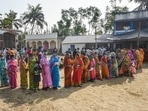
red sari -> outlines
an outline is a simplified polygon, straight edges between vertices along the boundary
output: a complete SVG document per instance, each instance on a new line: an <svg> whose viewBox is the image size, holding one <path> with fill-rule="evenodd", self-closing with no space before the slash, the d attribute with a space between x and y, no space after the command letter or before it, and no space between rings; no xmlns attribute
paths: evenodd
<svg viewBox="0 0 148 111"><path fill-rule="evenodd" d="M90 62L90 78L91 80L95 80L96 78L96 71L95 66L96 68L96 63L94 58L92 58Z"/></svg>
<svg viewBox="0 0 148 111"><path fill-rule="evenodd" d="M81 82L81 77L83 69L83 62L81 57L77 55L76 56L76 57L74 61L73 74L73 78L72 78L74 85L75 86L79 86Z"/></svg>

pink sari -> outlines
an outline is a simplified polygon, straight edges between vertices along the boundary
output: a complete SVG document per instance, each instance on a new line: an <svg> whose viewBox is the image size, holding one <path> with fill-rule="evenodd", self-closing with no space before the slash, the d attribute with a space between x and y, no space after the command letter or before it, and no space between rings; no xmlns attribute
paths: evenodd
<svg viewBox="0 0 148 111"><path fill-rule="evenodd" d="M96 80L96 71L95 66L96 68L96 63L94 58L92 58L92 60L90 62L90 78L94 80L95 78Z"/></svg>
<svg viewBox="0 0 148 111"><path fill-rule="evenodd" d="M9 59L8 62L8 72L9 80L9 84L11 88L16 88L17 86L17 74L18 70L17 65L18 67L17 61L14 59Z"/></svg>
<svg viewBox="0 0 148 111"><path fill-rule="evenodd" d="M52 86L52 80L51 76L49 63L46 56L44 55L42 55L40 61L40 62L42 69L42 75L43 81L42 79L43 88L47 88Z"/></svg>

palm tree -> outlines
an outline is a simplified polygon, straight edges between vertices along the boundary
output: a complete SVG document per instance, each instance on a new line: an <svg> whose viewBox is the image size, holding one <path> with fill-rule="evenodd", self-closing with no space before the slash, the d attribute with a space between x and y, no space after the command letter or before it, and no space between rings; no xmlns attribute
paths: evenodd
<svg viewBox="0 0 148 111"><path fill-rule="evenodd" d="M129 0L130 2L134 1L135 3L139 3L140 5L133 10L147 10L148 8L148 0Z"/></svg>
<svg viewBox="0 0 148 111"><path fill-rule="evenodd" d="M14 28L19 29L21 26L21 20L20 19L16 19L17 15L17 13L11 10L10 11L8 14L6 13L5 12L6 18L3 19L2 23L4 27L2 28L6 28L13 29Z"/></svg>
<svg viewBox="0 0 148 111"><path fill-rule="evenodd" d="M28 11L24 13L23 14L23 18L22 18L24 22L23 24L31 25L31 34L33 34L34 30L34 28L38 26L42 29L43 29L43 26L48 24L46 22L44 19L44 15L42 11L42 8L39 3L36 7L35 7L29 4L28 5Z"/></svg>
<svg viewBox="0 0 148 111"><path fill-rule="evenodd" d="M2 14L0 14L0 28L2 28L2 16L1 18Z"/></svg>

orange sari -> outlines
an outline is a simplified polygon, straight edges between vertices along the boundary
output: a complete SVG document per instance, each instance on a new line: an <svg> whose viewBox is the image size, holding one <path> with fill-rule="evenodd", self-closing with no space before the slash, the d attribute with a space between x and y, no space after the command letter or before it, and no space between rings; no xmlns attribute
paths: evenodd
<svg viewBox="0 0 148 111"><path fill-rule="evenodd" d="M72 83L72 77L71 79L72 75L72 69L73 61L70 57L66 56L64 58L64 86L65 88L70 87L71 87Z"/></svg>
<svg viewBox="0 0 148 111"><path fill-rule="evenodd" d="M82 76L81 81L83 83L85 83L87 81L88 77L88 68L90 61L88 57L86 56L85 56L82 58L84 63Z"/></svg>
<svg viewBox="0 0 148 111"><path fill-rule="evenodd" d="M101 63L102 71L102 76L108 79L109 79L109 71L107 61L107 59L104 55L101 59Z"/></svg>
<svg viewBox="0 0 148 111"><path fill-rule="evenodd" d="M143 63L144 59L144 53L143 49L140 48L139 50L140 54L139 57L140 55L139 60L139 68L142 68Z"/></svg>

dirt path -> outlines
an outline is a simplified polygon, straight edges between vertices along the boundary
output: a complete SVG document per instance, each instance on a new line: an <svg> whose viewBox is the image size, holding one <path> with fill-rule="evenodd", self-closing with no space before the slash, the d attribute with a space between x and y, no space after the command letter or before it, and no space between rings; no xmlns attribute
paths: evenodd
<svg viewBox="0 0 148 111"><path fill-rule="evenodd" d="M144 64L144 65L142 70L138 70L138 73L133 77L135 78L129 77L125 77L108 80L98 81L98 80L94 83L88 83L84 84L82 88L70 87L72 88L67 89L63 88L63 69L61 72L61 89L57 90L53 90L51 89L47 91L39 91L35 93L28 90L22 90L19 88L11 90L12 89L6 88L1 88L0 91L0 111L148 111L148 63Z"/></svg>

